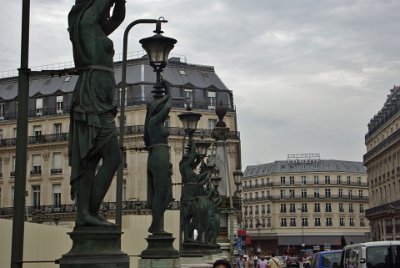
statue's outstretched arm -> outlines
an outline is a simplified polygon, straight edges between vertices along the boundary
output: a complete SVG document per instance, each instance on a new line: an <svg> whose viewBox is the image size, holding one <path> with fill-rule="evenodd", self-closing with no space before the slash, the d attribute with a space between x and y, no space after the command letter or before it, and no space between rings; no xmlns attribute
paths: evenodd
<svg viewBox="0 0 400 268"><path fill-rule="evenodd" d="M114 0L110 2L114 2L114 7L112 16L102 24L102 28L105 34L108 35L112 33L123 21L124 20L126 11L125 6L125 0Z"/></svg>

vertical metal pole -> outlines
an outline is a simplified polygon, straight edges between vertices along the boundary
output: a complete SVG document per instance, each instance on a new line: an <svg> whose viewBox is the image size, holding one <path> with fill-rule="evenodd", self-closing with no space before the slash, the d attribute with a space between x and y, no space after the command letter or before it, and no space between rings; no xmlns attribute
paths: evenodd
<svg viewBox="0 0 400 268"><path fill-rule="evenodd" d="M22 11L22 22L21 45L21 66L19 70L18 101L17 137L18 142L16 146L16 160L14 193L12 243L11 262L11 268L18 268L22 267L23 255L24 227L25 201L26 177L27 145L28 112L29 90L29 77L30 69L28 69L29 41L29 24L30 0L23 0Z"/></svg>

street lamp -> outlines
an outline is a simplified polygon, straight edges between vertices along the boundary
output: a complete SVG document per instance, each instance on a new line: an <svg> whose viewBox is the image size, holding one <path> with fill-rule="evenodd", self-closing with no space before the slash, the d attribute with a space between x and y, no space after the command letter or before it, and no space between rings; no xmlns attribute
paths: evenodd
<svg viewBox="0 0 400 268"><path fill-rule="evenodd" d="M239 188L242 182L243 174L244 173L240 170L237 170L233 172L233 173L235 184L237 188L236 193L234 194L239 194L240 190L240 188Z"/></svg>
<svg viewBox="0 0 400 268"><path fill-rule="evenodd" d="M260 236L260 233L262 225L258 219L256 226L256 227L258 231L258 246L257 251L259 255L261 252Z"/></svg>
<svg viewBox="0 0 400 268"><path fill-rule="evenodd" d="M142 45L148 55L150 65L152 66L157 75L155 89L153 92L156 99L163 97L164 89L161 84L162 81L161 74L167 63L169 54L173 48L177 40L172 38L166 37L162 35L163 31L161 31L161 20L159 20L156 25L156 30L153 32L156 34L151 37L144 38L139 41Z"/></svg>
<svg viewBox="0 0 400 268"><path fill-rule="evenodd" d="M156 24L155 36L140 40L144 49L145 49L148 54L151 66L153 67L157 74L157 78L155 90L157 96L163 93L161 82L161 76L160 74L167 63L169 53L172 49L177 40L161 36L161 23L169 22L160 17L158 20L154 19L140 19L132 22L125 28L123 39L123 49L122 70L121 87L122 91L120 103L120 125L119 142L121 150L121 154L123 155L124 145L125 123L125 93L126 87L127 65L128 34L132 27L138 24ZM122 195L123 173L123 164L121 164L117 172L116 199L117 206L116 207L116 223L121 229L122 221ZM155 37L157 41L153 41Z"/></svg>

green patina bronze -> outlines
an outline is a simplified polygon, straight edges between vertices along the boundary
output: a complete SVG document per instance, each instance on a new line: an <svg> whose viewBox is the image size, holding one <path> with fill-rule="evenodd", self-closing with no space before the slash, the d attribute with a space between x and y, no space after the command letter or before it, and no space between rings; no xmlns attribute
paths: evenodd
<svg viewBox="0 0 400 268"><path fill-rule="evenodd" d="M69 13L68 20L70 38L72 43L75 66L79 74L79 78L73 93L70 114L69 147L69 160L71 168L71 197L76 200L77 211L76 226L105 226L112 225L99 214L99 208L110 186L113 177L121 162L121 155L117 139L117 130L114 120L117 110L113 104L114 92L116 87L113 70L113 57L114 53L113 42L107 37L123 22L125 15L125 1L119 0L77 0ZM99 161L103 161L101 167L96 171ZM113 7L112 16L110 13Z"/></svg>
<svg viewBox="0 0 400 268"><path fill-rule="evenodd" d="M156 98L148 104L144 130L144 139L148 152L147 175L147 197L148 207L151 208L152 214L152 223L148 230L151 234L166 234L163 222L163 216L165 211L172 200L172 185L171 176L170 149L168 143L169 129L163 125L167 118L172 105L171 101L171 97L168 93L168 87L164 82L164 86L167 90L167 94L160 98Z"/></svg>

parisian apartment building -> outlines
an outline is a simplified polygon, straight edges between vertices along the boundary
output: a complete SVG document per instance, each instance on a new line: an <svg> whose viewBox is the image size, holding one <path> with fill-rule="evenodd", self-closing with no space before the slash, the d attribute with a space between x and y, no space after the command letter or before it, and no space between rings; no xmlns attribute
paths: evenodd
<svg viewBox="0 0 400 268"><path fill-rule="evenodd" d="M314 154L289 154L286 160L281 160L270 163L255 165L246 167L243 179L243 227L251 238L251 247L261 252L275 252L278 248L278 253L285 254L296 253L301 250L319 250L340 248L344 238L347 243L355 243L369 240L369 222L364 213L369 207L369 199L366 169L361 162L321 159L319 154Z"/></svg>
<svg viewBox="0 0 400 268"><path fill-rule="evenodd" d="M68 164L68 151L69 109L73 90L78 78L73 68L61 68L53 72L46 70L36 72L30 76L29 97L29 115L27 161L26 202L29 219L37 222L60 221L73 219L74 204L70 197L70 168ZM172 167L173 197L176 201L180 201L181 189L181 177L178 166L184 150L184 129L178 116L189 108L202 115L195 133L195 140L204 140L213 143L212 131L218 119L214 109L218 103L228 108L224 120L229 130L226 141L228 150L229 168L232 172L240 167L240 137L236 122L236 114L233 94L220 79L212 66L187 63L185 57L171 57L161 76L170 83L173 106L166 123L170 130L169 142ZM127 86L125 90L116 89L115 105L119 107L121 94L125 94L125 118L123 188L124 213L145 209L147 170L147 154L143 140L143 128L146 112L146 105L152 98L152 91L157 77L149 65L146 57L128 60L127 69ZM18 89L18 76L9 75L0 78L0 218L11 218L14 195L16 149L17 119L18 103L17 99ZM116 189L114 180L105 199L105 210L115 209ZM121 80L122 62L116 62L114 67L117 87ZM232 189L236 190L232 174ZM118 127L120 118L117 114L116 122ZM54 69L54 65L47 68Z"/></svg>
<svg viewBox="0 0 400 268"><path fill-rule="evenodd" d="M366 216L370 222L372 239L376 241L383 240L400 240L400 87L396 86L391 89L383 106L372 118L368 125L368 131L365 137L365 143L367 148L367 152L364 156L364 163L367 168L370 192L369 208L366 212Z"/></svg>

